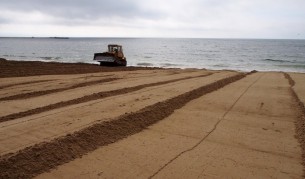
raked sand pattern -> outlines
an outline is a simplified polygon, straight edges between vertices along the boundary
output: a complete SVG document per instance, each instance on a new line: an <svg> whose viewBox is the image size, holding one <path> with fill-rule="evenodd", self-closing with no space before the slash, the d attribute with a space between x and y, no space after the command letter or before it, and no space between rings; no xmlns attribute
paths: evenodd
<svg viewBox="0 0 305 179"><path fill-rule="evenodd" d="M62 74L58 72L30 76L30 72L15 78L7 72L0 82L0 178L155 178L302 178L304 170L304 130L305 74L297 73L266 72L246 73L231 71L215 71L188 69L136 69L130 70L111 70L90 72L86 71Z"/></svg>

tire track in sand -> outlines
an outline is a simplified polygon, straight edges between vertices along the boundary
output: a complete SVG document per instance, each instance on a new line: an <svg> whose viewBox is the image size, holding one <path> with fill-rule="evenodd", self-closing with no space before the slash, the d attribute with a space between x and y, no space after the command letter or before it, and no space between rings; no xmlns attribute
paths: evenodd
<svg viewBox="0 0 305 179"><path fill-rule="evenodd" d="M28 116L35 114L37 114L51 110L60 108L65 107L71 105L83 103L90 101L104 98L128 93L142 89L148 87L156 86L174 82L190 79L194 78L205 77L213 74L214 73L209 73L207 74L195 76L191 76L177 79L158 82L140 85L132 87L124 88L111 91L105 91L88 95L78 98L70 100L64 101L33 109L28 110L26 111L15 113L0 117L0 122L3 122L12 120Z"/></svg>
<svg viewBox="0 0 305 179"><path fill-rule="evenodd" d="M140 132L149 126L171 115L175 110L181 108L188 102L201 96L219 89L246 76L245 74L237 74L237 75L219 80L167 100L145 107L137 112L123 115L114 120L96 124L71 134L53 140L49 142L40 143L22 150L14 154L2 156L0 160L0 177L7 178L30 178L36 176L41 173L46 172L58 166L73 160L95 150L99 147L110 144L134 134Z"/></svg>

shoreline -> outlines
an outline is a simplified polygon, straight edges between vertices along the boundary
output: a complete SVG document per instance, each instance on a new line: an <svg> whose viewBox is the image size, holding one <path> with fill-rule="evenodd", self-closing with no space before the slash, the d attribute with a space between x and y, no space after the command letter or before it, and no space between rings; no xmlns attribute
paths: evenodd
<svg viewBox="0 0 305 179"><path fill-rule="evenodd" d="M162 67L140 66L114 67L110 67L100 66L99 64L78 62L80 63L59 62L51 61L41 61L37 60L33 61L17 60L9 60L4 58L0 58L0 78L11 77L17 77L41 75L49 75L72 74L80 74L102 72L128 71L145 70L150 70L161 69L165 70L169 69L186 70L199 70L222 71L226 71L247 72L251 72L249 71L238 70L228 69L222 69L218 70L201 68L170 68ZM262 72L276 72L293 73L297 73L304 74L303 72L279 71L259 71ZM256 71L258 70L251 70Z"/></svg>
<svg viewBox="0 0 305 179"><path fill-rule="evenodd" d="M54 62L32 61L22 61L8 60L0 57L0 78L11 77L21 77L41 75L53 75L76 74L84 74L88 73L107 72L125 71L148 70L160 69L162 68L152 67L104 67L97 64L81 63L76 63Z"/></svg>

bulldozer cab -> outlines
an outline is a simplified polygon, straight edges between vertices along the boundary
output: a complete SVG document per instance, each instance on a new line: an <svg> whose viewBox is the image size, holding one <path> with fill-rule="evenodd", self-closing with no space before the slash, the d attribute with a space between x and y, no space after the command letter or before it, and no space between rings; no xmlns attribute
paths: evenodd
<svg viewBox="0 0 305 179"><path fill-rule="evenodd" d="M110 44L112 45L108 45L108 52L122 52L122 46L120 45Z"/></svg>
<svg viewBox="0 0 305 179"><path fill-rule="evenodd" d="M109 45L108 46L108 52L110 53L114 53L115 55L116 56L120 58L124 58L123 50L121 45L111 44Z"/></svg>

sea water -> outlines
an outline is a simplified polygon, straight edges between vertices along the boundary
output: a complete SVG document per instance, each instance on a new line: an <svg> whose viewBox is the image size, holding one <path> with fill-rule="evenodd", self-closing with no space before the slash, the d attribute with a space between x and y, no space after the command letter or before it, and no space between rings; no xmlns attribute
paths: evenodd
<svg viewBox="0 0 305 179"><path fill-rule="evenodd" d="M43 61L96 63L93 60L94 53L107 51L107 44L119 44L123 45L124 53L128 62L128 66L142 66L172 68L185 68L212 69L219 70L224 69L244 71L258 70L259 71L276 71L299 72L305 73L305 40L286 40L240 39L216 39L172 38L72 38L66 39L44 38L0 38L0 57L12 60L36 60Z"/></svg>

